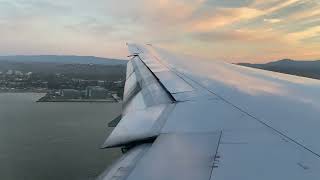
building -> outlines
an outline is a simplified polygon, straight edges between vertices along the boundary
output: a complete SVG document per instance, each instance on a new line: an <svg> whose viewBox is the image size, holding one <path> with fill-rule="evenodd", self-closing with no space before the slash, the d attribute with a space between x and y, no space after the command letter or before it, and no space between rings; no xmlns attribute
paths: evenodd
<svg viewBox="0 0 320 180"><path fill-rule="evenodd" d="M32 74L32 72L29 72L25 74L26 76L30 77Z"/></svg>
<svg viewBox="0 0 320 180"><path fill-rule="evenodd" d="M5 73L8 75L12 75L13 74L13 70L9 70Z"/></svg>
<svg viewBox="0 0 320 180"><path fill-rule="evenodd" d="M14 73L14 75L19 76L23 76L24 75L21 71L15 70Z"/></svg>
<svg viewBox="0 0 320 180"><path fill-rule="evenodd" d="M105 99L110 96L107 90L104 88L97 86L90 86L86 88L87 92L87 98L92 99Z"/></svg>
<svg viewBox="0 0 320 180"><path fill-rule="evenodd" d="M98 80L97 83L97 85L101 87L105 86L105 81L101 80Z"/></svg>
<svg viewBox="0 0 320 180"><path fill-rule="evenodd" d="M63 97L65 99L77 99L81 98L81 92L77 90L73 89L62 89L61 92L61 97Z"/></svg>

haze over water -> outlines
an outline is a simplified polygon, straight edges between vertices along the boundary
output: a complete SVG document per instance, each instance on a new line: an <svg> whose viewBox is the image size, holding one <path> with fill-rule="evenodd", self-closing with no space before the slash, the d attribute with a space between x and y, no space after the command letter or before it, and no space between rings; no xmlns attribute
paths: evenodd
<svg viewBox="0 0 320 180"><path fill-rule="evenodd" d="M121 110L121 104L95 103L35 103L43 94L27 93L0 93L0 179L13 180L82 180L93 179L121 154L118 149L110 150L101 150L99 147L111 131L111 128L107 128L107 122L116 117Z"/></svg>

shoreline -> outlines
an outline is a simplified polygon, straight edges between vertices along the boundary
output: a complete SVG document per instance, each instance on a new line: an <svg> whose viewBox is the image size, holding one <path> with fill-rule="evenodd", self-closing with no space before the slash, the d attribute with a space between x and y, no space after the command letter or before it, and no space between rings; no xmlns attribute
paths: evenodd
<svg viewBox="0 0 320 180"><path fill-rule="evenodd" d="M95 103L99 102L97 103L115 103L120 102L114 99L53 99L47 96L44 96L42 97L35 102L82 102Z"/></svg>
<svg viewBox="0 0 320 180"><path fill-rule="evenodd" d="M54 103L59 102L69 102L71 103L76 102L80 102L95 103L118 103L117 101L113 100L86 100L78 99L80 100L75 99L71 99L59 100L41 100L41 97L40 99L35 102L40 102L38 103L46 102L50 102Z"/></svg>
<svg viewBox="0 0 320 180"><path fill-rule="evenodd" d="M0 90L0 93L47 93L47 90Z"/></svg>
<svg viewBox="0 0 320 180"><path fill-rule="evenodd" d="M30 94L34 93L38 94L42 94L45 96L43 96L34 102L40 103L43 102L53 102L51 103L57 102L55 103L63 102L78 103L82 102L83 103L118 103L122 101L114 98L104 99L51 99L46 96L47 90L0 90L0 94L6 94L10 93L17 94L25 94L23 93Z"/></svg>

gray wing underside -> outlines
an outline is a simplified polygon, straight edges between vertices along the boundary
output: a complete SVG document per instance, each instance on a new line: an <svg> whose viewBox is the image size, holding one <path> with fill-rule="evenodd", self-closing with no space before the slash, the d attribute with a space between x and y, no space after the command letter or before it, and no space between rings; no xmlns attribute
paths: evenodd
<svg viewBox="0 0 320 180"><path fill-rule="evenodd" d="M315 91L320 90L320 85L318 81L245 68L221 62L193 60L188 56L180 58L156 47L128 44L131 59L128 63L124 97L124 110L120 121L103 145L104 148L117 147L124 147L129 150L112 166L99 176L99 180L120 179L138 180L145 179L190 179L202 180L215 179L219 180L244 179L248 180L265 179L320 179L320 146L318 142L320 122L318 118L320 97Z"/></svg>

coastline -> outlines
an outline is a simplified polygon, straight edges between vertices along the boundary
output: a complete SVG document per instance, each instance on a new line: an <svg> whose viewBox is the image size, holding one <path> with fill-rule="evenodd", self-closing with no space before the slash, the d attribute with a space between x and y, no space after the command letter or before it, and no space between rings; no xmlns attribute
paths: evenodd
<svg viewBox="0 0 320 180"><path fill-rule="evenodd" d="M107 99L54 99L49 97L45 95L45 96L42 97L35 102L78 102L95 103L115 103L120 102L115 99L111 98Z"/></svg>
<svg viewBox="0 0 320 180"><path fill-rule="evenodd" d="M0 93L46 93L49 91L46 89L32 89L28 90L24 89L0 89Z"/></svg>
<svg viewBox="0 0 320 180"><path fill-rule="evenodd" d="M41 98L35 102L71 102L69 103L74 102L81 102L96 103L117 103L117 101L113 100L105 99L107 100L102 99L104 100L95 100L89 99L91 100L77 99L58 99L46 100L42 100Z"/></svg>

